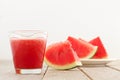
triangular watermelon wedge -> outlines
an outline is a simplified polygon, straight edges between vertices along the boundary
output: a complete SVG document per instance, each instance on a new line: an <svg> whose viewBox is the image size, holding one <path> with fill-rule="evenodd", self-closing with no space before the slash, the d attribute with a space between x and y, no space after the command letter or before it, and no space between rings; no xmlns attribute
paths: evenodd
<svg viewBox="0 0 120 80"><path fill-rule="evenodd" d="M77 54L80 59L88 59L92 57L96 52L97 50L97 46L95 46L91 44L86 41L83 40L79 38L80 39L77 39L71 36L68 36L67 40L72 44L72 47Z"/></svg>
<svg viewBox="0 0 120 80"><path fill-rule="evenodd" d="M108 55L106 50L99 36L90 41L88 42L96 46L98 46L98 49L95 54L92 58L97 59L103 59L108 57Z"/></svg>
<svg viewBox="0 0 120 80"><path fill-rule="evenodd" d="M47 47L44 59L46 63L46 64L55 69L69 69L73 68L77 66L81 66L82 65L79 58L76 53L77 52L73 52L75 51L73 50L69 41L63 41L65 42L60 42L54 43L50 45Z"/></svg>

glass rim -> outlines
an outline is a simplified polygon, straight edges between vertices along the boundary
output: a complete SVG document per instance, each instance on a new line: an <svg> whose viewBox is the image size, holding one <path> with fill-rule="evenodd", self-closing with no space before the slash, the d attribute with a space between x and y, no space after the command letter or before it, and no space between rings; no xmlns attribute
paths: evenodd
<svg viewBox="0 0 120 80"><path fill-rule="evenodd" d="M22 37L31 37L35 35L39 34L43 35L47 37L48 36L47 33L48 35L47 31L37 30L14 30L10 32L9 33L9 37L13 37L13 35L18 35Z"/></svg>
<svg viewBox="0 0 120 80"><path fill-rule="evenodd" d="M48 33L46 31L40 30L14 30L10 32L10 33L23 32L35 32L44 33Z"/></svg>

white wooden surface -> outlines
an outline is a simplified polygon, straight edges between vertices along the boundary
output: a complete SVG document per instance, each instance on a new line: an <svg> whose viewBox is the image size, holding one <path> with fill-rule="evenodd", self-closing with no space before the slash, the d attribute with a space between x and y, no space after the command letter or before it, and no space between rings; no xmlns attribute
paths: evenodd
<svg viewBox="0 0 120 80"><path fill-rule="evenodd" d="M41 75L21 75L15 74L13 65L12 61L10 61L0 60L0 80L120 80L120 61L112 62L107 65L103 66L85 66L79 67L69 70L56 70L49 67L44 68L44 69Z"/></svg>

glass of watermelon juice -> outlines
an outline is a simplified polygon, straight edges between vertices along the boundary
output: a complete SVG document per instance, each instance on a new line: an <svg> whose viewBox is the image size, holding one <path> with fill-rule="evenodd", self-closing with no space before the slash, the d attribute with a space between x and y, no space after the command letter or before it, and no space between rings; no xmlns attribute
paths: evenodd
<svg viewBox="0 0 120 80"><path fill-rule="evenodd" d="M11 49L13 57L13 61L15 69L16 74L40 74L42 71L44 56L45 51L46 47L47 37L47 32L45 32L38 30L20 30L16 31L13 31L10 35L10 39Z"/></svg>

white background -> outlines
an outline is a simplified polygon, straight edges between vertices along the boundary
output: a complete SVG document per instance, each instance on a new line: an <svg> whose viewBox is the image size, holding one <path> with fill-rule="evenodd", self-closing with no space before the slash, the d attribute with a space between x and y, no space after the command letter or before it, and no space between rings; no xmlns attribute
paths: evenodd
<svg viewBox="0 0 120 80"><path fill-rule="evenodd" d="M38 29L43 30L48 32L48 44L55 42L62 41L66 40L67 36L71 35L77 38L82 38L88 41L98 36L100 36L101 39L108 53L110 58L120 58L120 1L118 0L0 0L0 49L0 59L10 59L12 58L11 53L9 42L9 31L13 30L26 29Z"/></svg>

